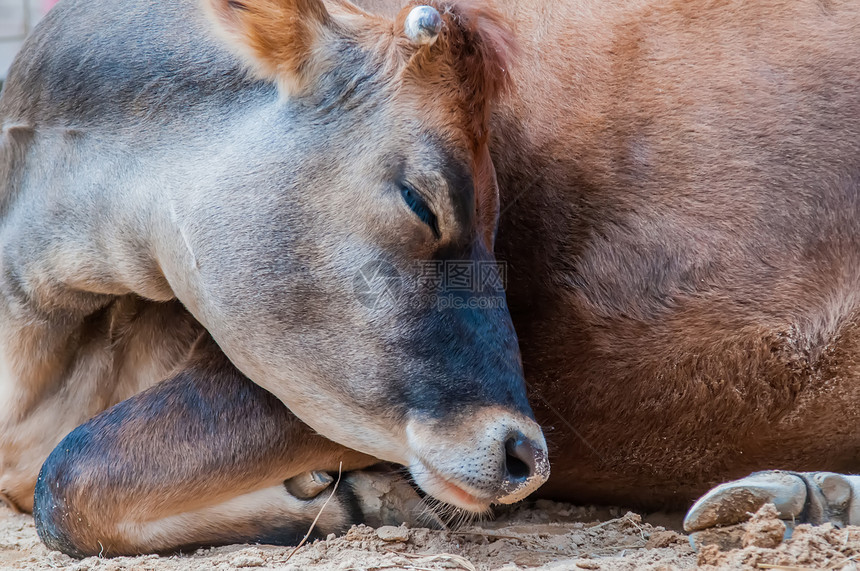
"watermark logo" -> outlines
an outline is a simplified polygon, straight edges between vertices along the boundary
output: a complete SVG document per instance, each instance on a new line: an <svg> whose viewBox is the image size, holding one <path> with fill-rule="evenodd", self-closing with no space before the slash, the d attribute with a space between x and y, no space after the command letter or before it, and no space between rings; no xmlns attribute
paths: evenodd
<svg viewBox="0 0 860 571"><path fill-rule="evenodd" d="M391 305L396 304L403 294L403 280L393 265L383 260L374 260L365 264L356 274L353 280L354 293L361 304L372 309L377 309Z"/></svg>
<svg viewBox="0 0 860 571"><path fill-rule="evenodd" d="M416 261L402 274L391 264L383 260L374 260L364 265L356 274L353 281L355 294L359 302L368 308L375 309L407 304L416 307L430 307L438 309L483 309L504 308L507 267L504 262L463 260Z"/></svg>

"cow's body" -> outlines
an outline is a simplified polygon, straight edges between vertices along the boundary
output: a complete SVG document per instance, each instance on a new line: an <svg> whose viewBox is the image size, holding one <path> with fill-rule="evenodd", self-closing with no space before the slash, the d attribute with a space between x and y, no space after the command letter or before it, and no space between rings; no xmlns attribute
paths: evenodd
<svg viewBox="0 0 860 571"><path fill-rule="evenodd" d="M554 475L540 493L550 497L660 508L686 505L714 484L762 469L860 471L860 107L860 4L850 1L682 1L612 2L578 0L563 2L504 2L524 52L512 72L516 90L496 115L492 148L500 183L502 212L496 253L510 264L509 303L521 344L530 397L549 441Z"/></svg>
<svg viewBox="0 0 860 571"><path fill-rule="evenodd" d="M531 400L548 437L554 476L540 493L546 497L666 508L687 505L711 485L761 469L856 471L860 466L857 304L854 297L860 283L860 43L860 8L852 2L623 1L499 2L519 37L520 51L511 70L514 86L493 114L491 150L499 177L501 201L497 253L508 265L509 305L519 335ZM4 252L27 236L32 248L59 248L52 264L79 259L74 235L51 232L50 223L64 199L75 210L101 180L130 180L131 195L173 188L179 194L231 183L226 173L263 173L259 188L277 187L288 169L281 158L306 151L302 139L273 129L273 87L232 72L234 61L214 39L209 40L185 2L178 14L160 5L147 18L112 13L92 18L92 27L125 30L107 47L93 41L91 57L117 56L89 83L80 50L46 69L36 58L5 95L6 138L32 157L6 155L3 175L12 188L68 188L61 202L6 195L2 204ZM220 410L218 393L244 402L219 426L187 437L214 451L224 442L209 436L231 434L256 454L235 465L235 456L214 453L181 480L198 483L206 467L230 465L260 476L242 483L246 510L280 502L286 506L266 513L274 519L310 513L315 503L297 508L275 490L277 482L311 469L312 454L298 454L288 470L271 459L283 453L248 436L255 426L288 425L271 439L306 444L309 438L291 415L271 408L208 340L208 329L242 371L292 407L305 404L292 390L258 375L241 337L253 324L252 317L227 329L186 289L182 267L197 267L194 259L177 263L168 285L157 277L172 269L152 266L146 234L169 235L178 225L158 225L132 202L111 198L111 224L96 216L81 223L94 234L87 244L128 244L122 255L97 260L99 283L67 281L77 268L64 267L63 293L94 309L109 295L112 309L90 312L83 337L46 322L37 344L14 328L22 355L44 350L41 367L57 352L50 335L96 355L64 365L68 378L99 379L90 392L55 390L55 403L35 381L31 400L3 376L0 388L18 405L5 419L3 491L23 509L37 469L61 435L96 412L166 378L173 378L73 432L93 450L111 450L110 426L138 427L162 399L192 386L177 416ZM188 510L225 523L208 541L272 539L226 498L214 507L189 503ZM176 546L165 539L189 522L146 504L152 521L136 523L134 545L117 540L116 553ZM374 442L374 429L350 435L333 422L315 418L315 428L343 444L397 461L399 456ZM33 141L26 110L108 125L102 134L68 124ZM356 469L374 460L320 440L307 445L323 452L317 468L331 470L339 460ZM155 468L140 487L105 496L127 507L165 488ZM65 543L56 514L36 512L43 538L74 554L88 549ZM120 350L155 327L172 329L165 346L144 354ZM50 482L62 481L69 466L56 450L46 467ZM48 205L49 210L20 218L25 225L36 219L47 225L41 234L19 225L11 241L17 214ZM84 17L68 28L49 17L44 29L85 37ZM321 115L319 129L348 133L362 122L334 124ZM350 313L335 302L315 317L337 321ZM140 25L143 20L174 38L195 38L169 44ZM238 198L227 206L253 219L255 208ZM173 498L202 494L196 486L171 486ZM31 105L24 93L59 99L48 106ZM72 2L75 10L95 11L109 2ZM351 504L344 500L330 527L344 521ZM214 240L227 226L195 229ZM266 415L242 414L258 398ZM372 1L366 4L383 13L398 3ZM172 216L219 218L180 208ZM168 303L138 308L138 295ZM252 530L230 536L232 518ZM112 69L123 69L119 84L104 80ZM57 167L19 167L31 158ZM205 239L178 234L170 244ZM206 389L210 376L224 387L221 392ZM175 292L195 318L170 300ZM255 251L239 234L237 248ZM145 455L128 464L130 471L144 464ZM62 296L47 287L47 304ZM229 259L239 271L248 259ZM111 374L92 375L99 363ZM126 281L111 280L118 267ZM220 375L205 363L221 363Z"/></svg>

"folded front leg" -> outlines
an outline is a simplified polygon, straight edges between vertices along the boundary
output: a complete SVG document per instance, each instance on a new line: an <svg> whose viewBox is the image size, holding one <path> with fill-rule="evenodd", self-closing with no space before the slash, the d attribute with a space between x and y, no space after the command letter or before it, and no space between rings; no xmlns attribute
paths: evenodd
<svg viewBox="0 0 860 571"><path fill-rule="evenodd" d="M56 448L43 465L36 488L34 514L39 535L48 546L74 556L133 554L170 551L204 545L256 542L294 545L306 532L327 499L341 463L344 471L360 469L375 463L375 459L336 444L311 431L277 399L238 372L209 338L200 341L187 367L171 379L114 406L71 432ZM411 520L408 511L418 500L411 488L389 473L346 474L318 521L315 536L342 531L352 524L381 518L372 511L383 509L391 521ZM396 506L386 505L386 498L366 498L369 488L372 494L387 496ZM366 486L367 478L378 480L379 486Z"/></svg>

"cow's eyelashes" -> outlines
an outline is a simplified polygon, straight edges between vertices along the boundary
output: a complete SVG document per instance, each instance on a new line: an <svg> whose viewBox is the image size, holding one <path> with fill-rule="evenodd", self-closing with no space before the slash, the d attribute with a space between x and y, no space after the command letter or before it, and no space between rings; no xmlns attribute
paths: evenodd
<svg viewBox="0 0 860 571"><path fill-rule="evenodd" d="M401 196L412 211L426 224L430 227L437 239L440 236L438 226L437 218L423 198L413 189L403 184L400 189Z"/></svg>

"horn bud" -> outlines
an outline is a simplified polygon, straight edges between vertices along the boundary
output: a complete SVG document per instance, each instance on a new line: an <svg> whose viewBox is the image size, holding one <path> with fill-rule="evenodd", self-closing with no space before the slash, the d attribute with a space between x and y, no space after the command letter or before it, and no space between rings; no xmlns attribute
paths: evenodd
<svg viewBox="0 0 860 571"><path fill-rule="evenodd" d="M405 34L415 46L432 45L438 37L442 28L442 20L441 16L437 10L430 6L423 5L412 8L405 21L404 30Z"/></svg>

